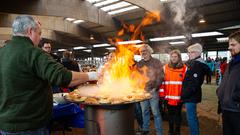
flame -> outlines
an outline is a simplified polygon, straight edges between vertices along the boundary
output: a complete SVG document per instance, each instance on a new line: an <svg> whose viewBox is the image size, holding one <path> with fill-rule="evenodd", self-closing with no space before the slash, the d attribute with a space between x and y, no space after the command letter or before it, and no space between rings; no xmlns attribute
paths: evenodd
<svg viewBox="0 0 240 135"><path fill-rule="evenodd" d="M124 35L124 29L121 29L118 33L117 35L121 35L120 36Z"/></svg>
<svg viewBox="0 0 240 135"><path fill-rule="evenodd" d="M100 94L107 95L111 94L110 95L114 97L119 97L124 96L134 91L138 91L143 92L144 90L145 84L149 79L146 74L147 74L147 68L145 67L141 69L138 69L135 64L136 64L134 60L134 54L138 53L138 48L137 46L136 48L134 44L124 45L117 45L117 42L122 41L124 40L120 38L120 37L125 35L127 33L131 33L130 38L130 40L135 40L140 38L143 42L144 41L144 37L142 31L141 31L144 26L151 24L155 21L160 21L160 16L159 12L150 12L152 13L147 13L146 15L138 26L136 26L132 24L129 25L122 23L123 28L117 33L118 37L109 39L110 42L115 44L116 46L116 50L113 54L113 55L104 66L103 75L101 79L102 80L100 85L99 86Z"/></svg>

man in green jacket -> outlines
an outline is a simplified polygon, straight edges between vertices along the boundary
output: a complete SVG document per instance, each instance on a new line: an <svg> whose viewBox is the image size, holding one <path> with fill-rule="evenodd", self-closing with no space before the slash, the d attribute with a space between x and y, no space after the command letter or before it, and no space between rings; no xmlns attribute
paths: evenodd
<svg viewBox="0 0 240 135"><path fill-rule="evenodd" d="M0 135L9 135L13 133L16 135L48 135L46 127L47 124L51 118L53 101L52 100L52 96L51 85L62 86L75 86L87 81L98 79L95 72L84 73L74 72L68 70L58 63L49 55L37 47L41 38L41 28L40 23L35 20L30 16L23 15L16 17L12 25L13 31L13 36L10 42L0 49Z"/></svg>

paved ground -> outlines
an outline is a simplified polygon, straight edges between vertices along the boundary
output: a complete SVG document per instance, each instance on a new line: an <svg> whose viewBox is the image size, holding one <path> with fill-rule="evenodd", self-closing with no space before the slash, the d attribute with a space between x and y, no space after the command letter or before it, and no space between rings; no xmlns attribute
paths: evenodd
<svg viewBox="0 0 240 135"><path fill-rule="evenodd" d="M200 127L200 131L201 135L221 135L222 133L220 118L220 116L216 113L217 111L217 98L215 93L217 86L214 84L210 85L203 85L203 98L202 103L198 104L198 112ZM188 127L187 125L185 111L183 108L183 120L182 124L181 133L183 135L189 135ZM65 132L65 135L84 135L84 129L72 129L72 131L70 132ZM164 130L164 135L168 135L168 124L167 120L164 120L163 126ZM155 135L154 130L153 121L151 121L151 127L150 125L151 131L150 135ZM51 134L54 135L61 135L64 133L60 132L55 132Z"/></svg>

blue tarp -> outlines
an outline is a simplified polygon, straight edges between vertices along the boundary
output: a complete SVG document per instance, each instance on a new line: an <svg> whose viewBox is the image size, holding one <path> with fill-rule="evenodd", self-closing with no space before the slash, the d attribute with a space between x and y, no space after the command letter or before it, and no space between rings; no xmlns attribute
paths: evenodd
<svg viewBox="0 0 240 135"><path fill-rule="evenodd" d="M72 103L68 103L66 104L59 104L54 106L53 109L53 121L59 121L64 120L64 122L66 125L66 126L70 127L83 128L84 126L84 110L81 109L78 104Z"/></svg>

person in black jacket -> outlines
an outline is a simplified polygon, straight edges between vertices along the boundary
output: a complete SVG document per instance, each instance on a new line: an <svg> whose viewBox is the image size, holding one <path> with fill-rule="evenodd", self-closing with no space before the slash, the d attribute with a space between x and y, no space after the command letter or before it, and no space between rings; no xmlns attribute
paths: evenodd
<svg viewBox="0 0 240 135"><path fill-rule="evenodd" d="M66 68L69 70L78 72L80 71L77 61L73 60L70 52L69 51L65 51L64 53L63 51L63 56L61 64ZM71 87L67 88L64 88L66 92L67 91L74 91L72 90L76 89L76 87Z"/></svg>
<svg viewBox="0 0 240 135"><path fill-rule="evenodd" d="M231 53L232 59L229 64L224 74L223 80L217 90L217 94L220 104L222 113L223 131L223 135L240 135L240 31L239 31L232 33L229 37L229 46L228 48Z"/></svg>
<svg viewBox="0 0 240 135"><path fill-rule="evenodd" d="M80 71L79 68L78 63L71 58L71 53L68 51L67 51L63 52L62 64L65 66L63 67L65 67L69 70L75 71L79 72Z"/></svg>
<svg viewBox="0 0 240 135"><path fill-rule="evenodd" d="M197 109L197 103L201 102L202 92L202 91L201 87L204 81L204 76L208 74L211 74L211 70L203 60L201 57L202 49L202 48L201 44L197 43L192 45L187 48L189 57L189 59L186 63L187 67L188 68L183 82L182 89L181 99L185 105L186 109L187 118L190 129L191 135L199 135L199 124L196 111Z"/></svg>

